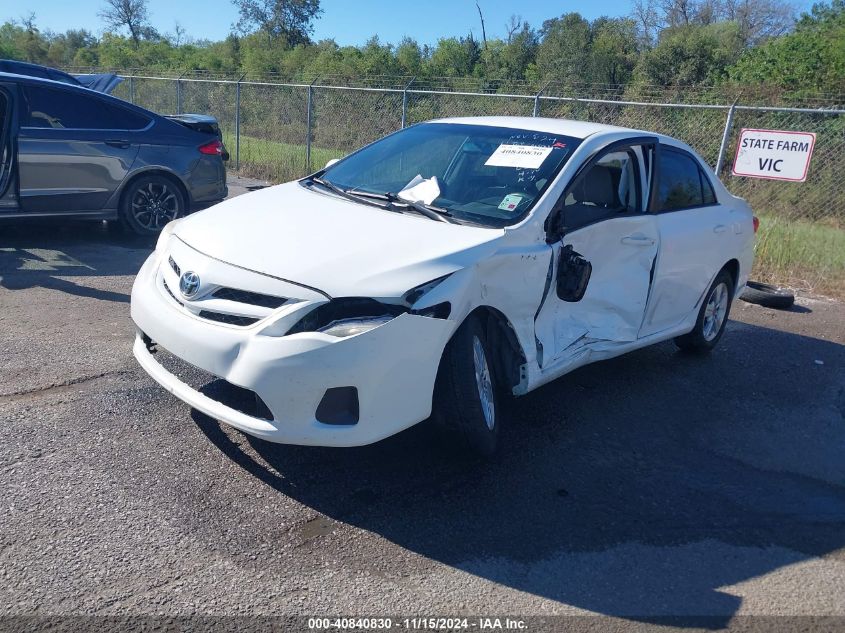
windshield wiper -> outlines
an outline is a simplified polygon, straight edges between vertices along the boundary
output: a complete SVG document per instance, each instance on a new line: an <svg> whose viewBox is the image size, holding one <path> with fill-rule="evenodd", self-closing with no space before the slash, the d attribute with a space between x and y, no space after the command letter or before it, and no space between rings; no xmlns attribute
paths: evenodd
<svg viewBox="0 0 845 633"><path fill-rule="evenodd" d="M445 209L431 205L427 205L421 202L407 200L391 192L379 193L374 192L356 191L355 195L384 200L388 203L402 205L413 209L422 215L436 221L451 223L457 223L451 216L450 212Z"/></svg>
<svg viewBox="0 0 845 633"><path fill-rule="evenodd" d="M339 196L352 201L366 204L387 210L395 210L390 203L384 205L376 202L368 197L363 196L359 193L352 193L338 186L331 182L318 177L309 177L308 182L316 183L328 189Z"/></svg>

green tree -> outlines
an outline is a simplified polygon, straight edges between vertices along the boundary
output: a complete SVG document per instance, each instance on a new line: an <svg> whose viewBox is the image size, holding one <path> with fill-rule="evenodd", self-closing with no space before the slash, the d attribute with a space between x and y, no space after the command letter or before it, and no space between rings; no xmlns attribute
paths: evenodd
<svg viewBox="0 0 845 633"><path fill-rule="evenodd" d="M395 54L397 63L401 73L415 76L421 74L424 60L423 51L417 41L409 37L404 37L396 48Z"/></svg>
<svg viewBox="0 0 845 633"><path fill-rule="evenodd" d="M639 53L637 29L636 23L633 19L600 17L591 24L592 36L592 44L590 54L589 77L595 83L617 86L625 86L630 80L637 62Z"/></svg>
<svg viewBox="0 0 845 633"><path fill-rule="evenodd" d="M560 17L544 21L540 33L541 41L537 50L536 62L538 74L545 79L562 81L570 85L590 81L586 74L589 63L592 34L589 22L577 13L569 13Z"/></svg>
<svg viewBox="0 0 845 633"><path fill-rule="evenodd" d="M137 47L145 32L145 28L149 28L148 21L149 17L147 5L147 0L106 0L104 8L99 12L99 16L104 20L108 28L118 30L126 27L130 34L133 44Z"/></svg>
<svg viewBox="0 0 845 633"><path fill-rule="evenodd" d="M481 58L481 49L477 41L471 35L465 38L443 38L439 40L437 46L432 53L428 66L429 75L437 76L446 76L453 77L470 76L474 74L475 69Z"/></svg>
<svg viewBox="0 0 845 633"><path fill-rule="evenodd" d="M282 39L289 47L310 42L310 35L313 30L313 21L318 18L322 12L319 0L233 0L233 4L238 8L239 14L238 28L244 33L249 33L257 30L265 35L268 42Z"/></svg>
<svg viewBox="0 0 845 633"><path fill-rule="evenodd" d="M795 92L828 92L840 94L845 86L845 0L833 0L832 2L815 4L809 13L805 13L797 22L795 32L768 41L757 47L749 49L729 70L730 79L742 83L766 84Z"/></svg>
<svg viewBox="0 0 845 633"><path fill-rule="evenodd" d="M666 29L661 33L657 45L652 49L643 53L640 58L634 73L637 83L662 86L685 87L703 85L711 85L726 76L728 67L738 59L742 51L742 43L739 26L733 22L720 22L706 25L687 24Z"/></svg>

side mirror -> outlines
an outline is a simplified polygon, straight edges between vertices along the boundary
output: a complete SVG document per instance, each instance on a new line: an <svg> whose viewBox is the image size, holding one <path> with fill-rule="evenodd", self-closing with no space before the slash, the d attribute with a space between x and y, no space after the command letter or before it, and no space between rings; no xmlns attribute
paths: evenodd
<svg viewBox="0 0 845 633"><path fill-rule="evenodd" d="M561 248L559 255L560 259L557 272L556 287L557 295L561 300L569 302L577 302L582 299L586 291L591 276L592 268L591 263L573 249L572 245L566 245Z"/></svg>
<svg viewBox="0 0 845 633"><path fill-rule="evenodd" d="M340 159L334 158L336 159L331 159L328 161L327 162L325 166L326 169L330 167L336 163L339 162Z"/></svg>
<svg viewBox="0 0 845 633"><path fill-rule="evenodd" d="M546 240L547 244L553 244L557 242L561 242L565 236L566 228L564 224L563 209L559 207L554 209L547 219L546 228Z"/></svg>

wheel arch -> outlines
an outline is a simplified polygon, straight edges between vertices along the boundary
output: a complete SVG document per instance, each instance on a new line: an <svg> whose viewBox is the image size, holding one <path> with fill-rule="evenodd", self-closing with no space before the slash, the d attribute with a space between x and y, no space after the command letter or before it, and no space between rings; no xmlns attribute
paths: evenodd
<svg viewBox="0 0 845 633"><path fill-rule="evenodd" d="M482 305L473 309L465 318L461 325L472 317L478 319L483 323L485 332L495 368L496 376L504 383L500 386L510 392L523 381L523 367L526 362L526 357L513 326L503 312L489 305Z"/></svg>
<svg viewBox="0 0 845 633"><path fill-rule="evenodd" d="M722 270L725 270L729 272L734 281L734 291L736 288L737 282L739 282L739 259L731 259L723 267L722 265Z"/></svg>
<svg viewBox="0 0 845 633"><path fill-rule="evenodd" d="M727 271L731 275L733 282L733 291L736 292L739 280L740 272L740 265L739 261L735 257L726 263L719 271Z"/></svg>
<svg viewBox="0 0 845 633"><path fill-rule="evenodd" d="M171 170L158 166L152 166L138 170L133 173L124 181L116 192L116 206L118 214L122 213L122 207L126 193L134 182L141 178L149 176L159 176L165 178L173 183L178 189L183 198L185 206L185 213L188 213L192 205L192 200L187 186L180 176Z"/></svg>

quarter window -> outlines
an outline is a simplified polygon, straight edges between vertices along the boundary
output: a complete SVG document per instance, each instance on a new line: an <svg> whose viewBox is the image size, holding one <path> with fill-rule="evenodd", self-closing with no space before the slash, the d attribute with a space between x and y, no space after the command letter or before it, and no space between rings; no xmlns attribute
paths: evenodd
<svg viewBox="0 0 845 633"><path fill-rule="evenodd" d="M112 105L97 97L71 91L27 85L23 87L25 106L23 127L62 129L90 129L133 130L142 129L148 125L149 118L116 105Z"/></svg>
<svg viewBox="0 0 845 633"><path fill-rule="evenodd" d="M659 183L657 201L657 211L668 211L700 206L715 204L716 200L712 185L695 159L684 152L662 146L659 158Z"/></svg>

